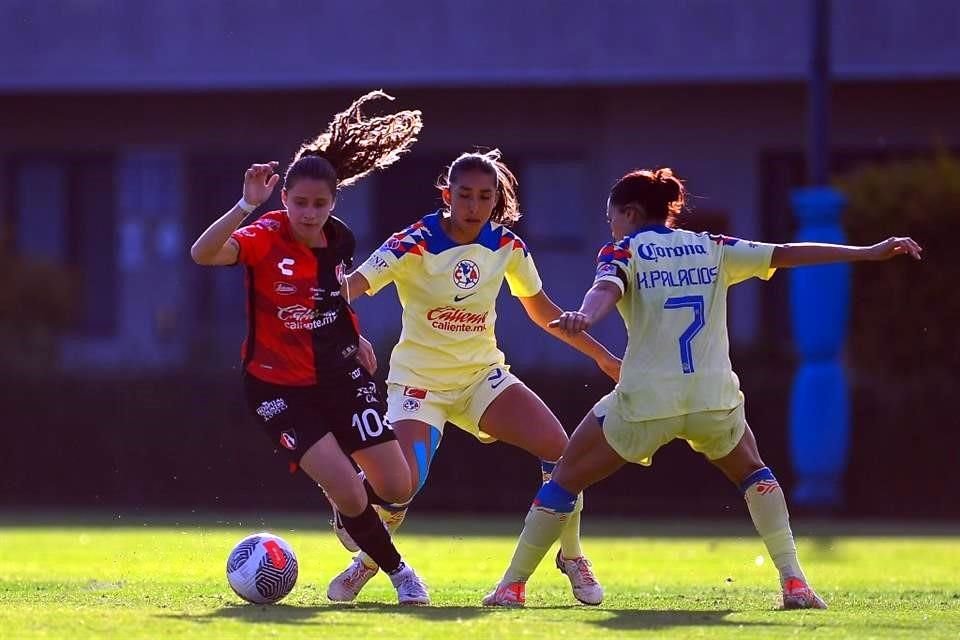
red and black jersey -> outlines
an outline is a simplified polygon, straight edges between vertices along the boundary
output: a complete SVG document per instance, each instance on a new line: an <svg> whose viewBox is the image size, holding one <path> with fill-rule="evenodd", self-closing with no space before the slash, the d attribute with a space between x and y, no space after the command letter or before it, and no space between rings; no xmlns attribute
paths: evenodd
<svg viewBox="0 0 960 640"><path fill-rule="evenodd" d="M246 283L248 294L248 334L241 353L246 371L257 378L275 384L297 386L331 383L342 380L342 372L355 369L359 330L355 314L340 294L340 282L346 269L352 267L355 239L349 228L340 220L331 216L323 228L328 247L310 248L293 238L286 211L268 212L250 225L239 229L231 235L240 247L238 263L247 266Z"/></svg>

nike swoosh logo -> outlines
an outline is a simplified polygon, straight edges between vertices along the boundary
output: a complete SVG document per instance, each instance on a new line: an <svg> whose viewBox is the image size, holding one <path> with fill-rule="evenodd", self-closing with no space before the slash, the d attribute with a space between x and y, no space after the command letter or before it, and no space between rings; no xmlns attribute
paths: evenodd
<svg viewBox="0 0 960 640"><path fill-rule="evenodd" d="M459 302L464 300L469 297L476 294L478 292L473 292L462 296L458 295L454 295L454 300L455 302Z"/></svg>

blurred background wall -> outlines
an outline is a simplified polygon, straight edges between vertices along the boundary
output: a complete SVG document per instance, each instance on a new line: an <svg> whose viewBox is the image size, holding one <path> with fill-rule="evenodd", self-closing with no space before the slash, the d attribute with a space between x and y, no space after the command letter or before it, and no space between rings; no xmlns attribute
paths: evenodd
<svg viewBox="0 0 960 640"><path fill-rule="evenodd" d="M459 152L497 146L520 179L524 218L517 229L532 249L548 293L560 306L575 307L591 281L593 256L609 234L603 216L606 192L617 176L634 167L672 166L696 196L684 226L776 242L789 241L794 230L788 195L803 183L808 3L729 0L579 2L520 0L474 3L364 0L269 3L225 0L136 2L3 0L0 35L0 210L5 285L0 286L1 502L11 505L312 508L318 499L306 480L291 481L245 413L239 386L239 346L246 327L242 270L197 268L187 254L194 237L239 198L243 170L254 161L288 162L299 143L323 130L331 116L369 89L381 88L398 97L395 107L422 109L426 129L412 153L394 167L343 192L336 210L357 232L359 262L393 232L439 206L434 180ZM853 343L877 316L898 318L878 339L909 346L906 357L938 365L921 370L856 355L877 351L874 341L849 358L854 405L852 458L846 479L845 515L958 516L959 424L949 398L958 380L956 342L930 342L960 320L949 279L924 305L926 314L874 296L854 320ZM832 170L839 181L863 169L960 149L960 5L950 0L835 0L833 8ZM732 293L730 326L734 355L765 461L789 484L785 413L794 360L784 276L765 284L745 284ZM523 511L538 481L537 462L502 445L486 448L450 428L419 508ZM591 492L587 505L600 512L713 514L739 506L739 494L680 442L661 451L652 470L628 469ZM609 384L582 356L536 329L506 292L499 308L498 336L514 370L548 402L570 431ZM400 327L397 298L389 291L357 303L365 331L378 347L383 375ZM622 350L626 335L614 316L595 331L612 349ZM914 274L919 287L952 257L947 246ZM886 266L855 276L875 285L894 273Z"/></svg>

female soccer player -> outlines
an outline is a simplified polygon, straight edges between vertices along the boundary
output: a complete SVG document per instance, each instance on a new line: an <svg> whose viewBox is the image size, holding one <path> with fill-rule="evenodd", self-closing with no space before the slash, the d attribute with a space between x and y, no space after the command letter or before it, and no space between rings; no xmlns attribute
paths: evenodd
<svg viewBox="0 0 960 640"><path fill-rule="evenodd" d="M281 197L285 210L268 212L251 225L237 229L241 222L271 195L281 176L274 173L277 162L253 165L245 172L242 199L199 236L190 252L198 265L244 265L247 269L249 331L243 350L244 386L250 410L294 470L301 468L338 506L343 524L363 550L385 567L397 591L399 604L429 604L428 591L410 566L405 565L368 499L367 490L358 478L350 458L365 472L370 485L383 499L404 499L411 490L411 473L394 434L382 418L385 405L367 368L372 368L372 348L359 335L358 323L349 304L340 296L340 281L352 262L355 238L344 222L331 215L339 188L351 185L374 170L390 165L413 144L422 125L419 111L406 111L366 120L360 111L364 102L387 95L375 91L364 96L334 118L326 132L300 148L285 174Z"/></svg>
<svg viewBox="0 0 960 640"><path fill-rule="evenodd" d="M826 608L824 601L809 587L798 562L784 497L774 476L760 458L752 431L745 422L744 399L730 362L726 321L726 294L728 287L753 277L769 279L776 268L869 260L886 260L902 254L920 259L921 248L911 238L891 238L868 248L810 243L779 245L759 243L677 229L674 220L684 205L685 188L669 169L632 171L616 181L608 197L607 220L616 241L601 248L594 285L586 294L579 311L564 312L554 324L571 336L580 334L617 306L629 333L622 375L614 391L601 399L579 424L550 481L541 488L530 510L511 563L498 587L484 599L484 605L523 606L525 583L562 529L580 493L629 462L649 465L656 450L677 437L685 440L742 490L752 519L780 574L784 608Z"/></svg>
<svg viewBox="0 0 960 640"><path fill-rule="evenodd" d="M455 159L439 186L446 209L425 217L395 235L345 280L343 294L353 300L364 293L373 294L394 281L403 308L401 337L392 354L388 379L387 417L402 445L414 478L413 494L422 487L447 420L485 442L500 440L519 447L540 458L545 479L550 474L568 439L558 420L535 393L510 372L495 337L496 299L505 279L535 324L593 358L604 372L617 380L620 361L585 333L570 337L547 325L560 316L560 309L546 296L527 245L507 227L519 218L515 177L500 160L500 152L466 153ZM604 595L579 545L579 504L561 538L556 566L570 578L574 596L582 602L598 605ZM375 562L361 554L330 586L351 601L377 570ZM393 528L400 526L407 504L385 505L384 520Z"/></svg>

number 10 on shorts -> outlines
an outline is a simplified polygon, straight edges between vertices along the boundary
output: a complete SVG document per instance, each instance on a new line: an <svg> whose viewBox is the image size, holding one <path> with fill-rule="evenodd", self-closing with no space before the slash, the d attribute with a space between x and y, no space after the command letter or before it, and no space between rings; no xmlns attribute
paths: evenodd
<svg viewBox="0 0 960 640"><path fill-rule="evenodd" d="M375 438L383 434L384 425L379 414L376 410L368 408L359 414L354 414L352 420L352 424L358 430L362 442L366 442L368 438ZM386 428L390 429L389 424Z"/></svg>

